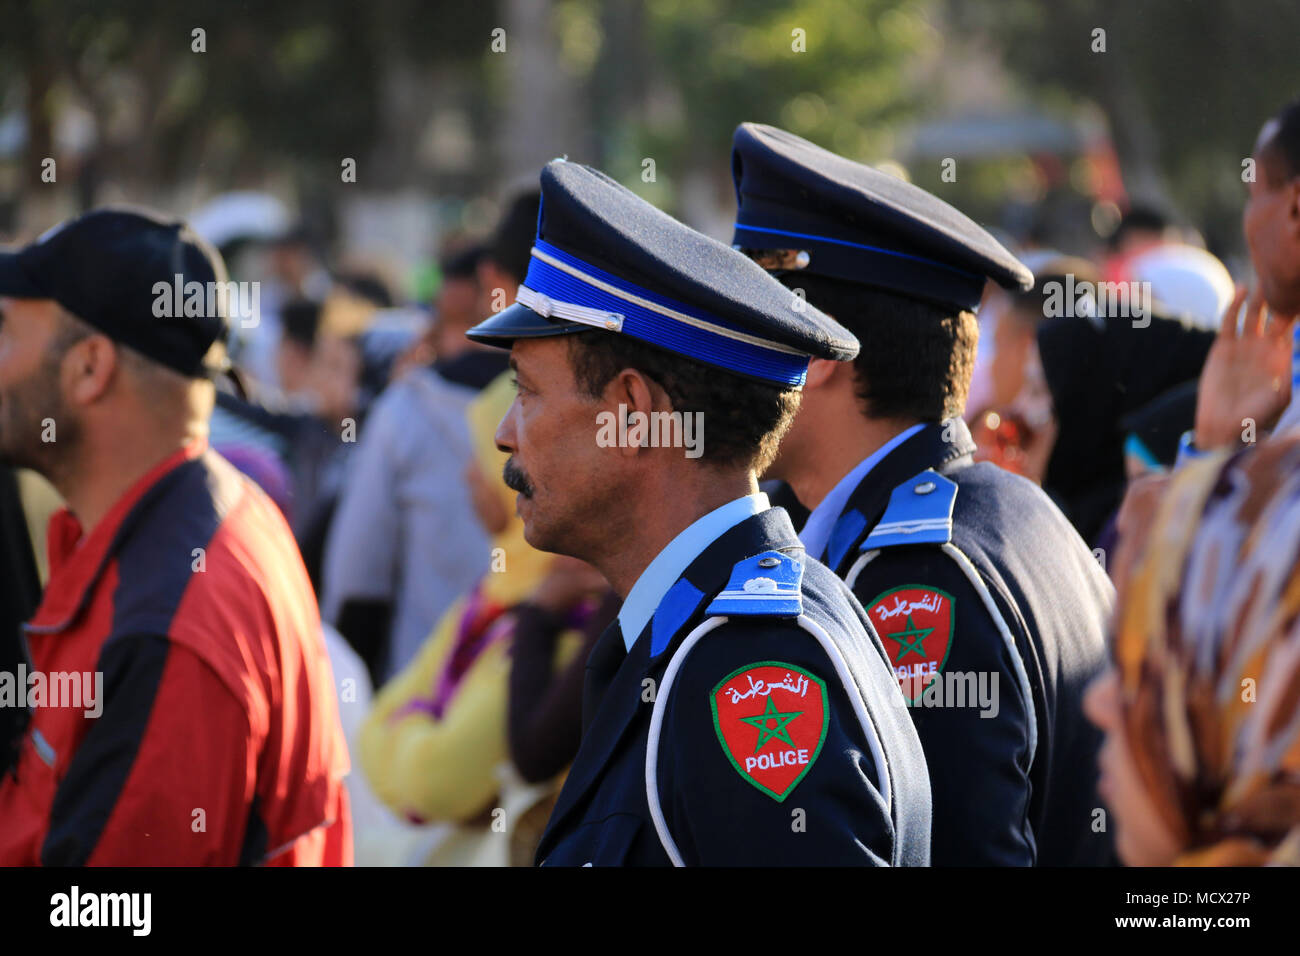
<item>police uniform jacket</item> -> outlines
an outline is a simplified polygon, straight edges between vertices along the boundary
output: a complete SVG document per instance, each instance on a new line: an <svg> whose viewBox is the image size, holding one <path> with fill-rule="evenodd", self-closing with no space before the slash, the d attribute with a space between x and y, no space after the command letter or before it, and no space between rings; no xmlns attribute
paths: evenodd
<svg viewBox="0 0 1300 956"><path fill-rule="evenodd" d="M933 865L1077 865L1110 863L1112 842L1095 788L1100 733L1082 714L1082 695L1103 664L1105 636L1114 592L1100 564L1059 510L1035 484L988 463L973 462L974 443L963 421L926 425L884 456L854 490L833 527L824 559L853 589L883 641L924 747L933 788Z"/></svg>
<svg viewBox="0 0 1300 956"><path fill-rule="evenodd" d="M924 757L879 639L865 627L862 612L842 582L821 564L807 559L784 509L771 508L744 519L707 546L669 590L628 652L617 621L602 635L589 659L584 698L584 739L536 855L543 865L776 865L789 864L926 865L929 856L930 800Z"/></svg>

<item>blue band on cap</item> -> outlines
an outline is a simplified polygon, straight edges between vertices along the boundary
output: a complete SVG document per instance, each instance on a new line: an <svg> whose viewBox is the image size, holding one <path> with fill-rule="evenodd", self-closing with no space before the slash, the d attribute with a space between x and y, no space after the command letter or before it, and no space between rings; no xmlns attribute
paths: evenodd
<svg viewBox="0 0 1300 956"><path fill-rule="evenodd" d="M622 333L670 351L752 377L788 386L803 385L810 356L775 342L764 342L761 337L712 315L609 273L537 238L524 286L553 300L623 316ZM655 307L679 314L669 316Z"/></svg>
<svg viewBox="0 0 1300 956"><path fill-rule="evenodd" d="M879 286L905 293L952 303L964 309L974 309L982 299L986 278L942 261L906 252L825 236L749 224L737 221L734 225L733 245L762 249L771 246L773 237L799 240L799 246L812 254L807 272Z"/></svg>
<svg viewBox="0 0 1300 956"><path fill-rule="evenodd" d="M737 222L733 225L735 229L753 232L760 232L851 247L884 255L902 258L943 268L966 277L983 282L983 277L940 261L899 251L828 237L748 225Z"/></svg>

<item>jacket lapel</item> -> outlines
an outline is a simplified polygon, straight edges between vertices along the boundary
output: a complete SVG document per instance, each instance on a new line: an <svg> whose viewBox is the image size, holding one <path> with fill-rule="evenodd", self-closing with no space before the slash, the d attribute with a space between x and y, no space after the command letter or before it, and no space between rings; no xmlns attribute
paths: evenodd
<svg viewBox="0 0 1300 956"><path fill-rule="evenodd" d="M583 799L597 782L633 721L641 704L642 680L649 662L647 653L649 625L612 673L608 671L614 656L611 641L619 641L618 650L622 650L622 636L616 619L602 635L593 649L585 676L583 713L584 730L580 747L553 810L543 841ZM601 651L606 659L600 661Z"/></svg>
<svg viewBox="0 0 1300 956"><path fill-rule="evenodd" d="M832 530L823 561L843 578L856 558L861 543L880 518L888 504L891 493L900 483L929 468L942 473L968 463L976 448L969 430L961 419L952 419L945 422L927 425L892 451L873 468L853 492Z"/></svg>

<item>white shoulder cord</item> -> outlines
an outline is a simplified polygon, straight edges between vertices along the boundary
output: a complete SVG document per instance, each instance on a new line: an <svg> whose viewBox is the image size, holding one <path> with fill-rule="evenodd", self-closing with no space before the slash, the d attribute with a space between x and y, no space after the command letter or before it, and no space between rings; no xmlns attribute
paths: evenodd
<svg viewBox="0 0 1300 956"><path fill-rule="evenodd" d="M949 541L942 545L944 551L954 560L977 591L983 604L995 623L1011 657L1016 678L1026 702L1029 731L1029 758L1031 763L1036 753L1037 735L1036 711L1031 687L1022 657L1006 622L992 598L985 582L967 556ZM864 552L850 570L845 580L850 589L854 589L858 577L867 564L879 554L879 549Z"/></svg>
<svg viewBox="0 0 1300 956"><path fill-rule="evenodd" d="M666 704L677 673L686 656L700 639L730 619L724 616L715 616L705 620L684 639L667 666L662 682L656 694L646 746L646 783L648 804L658 837L672 864L679 867L686 865L668 829L659 797L657 770L659 741ZM815 637L833 664L865 735L876 767L881 796L892 818L892 794L889 767L876 730L868 714L859 689L840 651L823 628L806 615L799 615L798 624Z"/></svg>
<svg viewBox="0 0 1300 956"><path fill-rule="evenodd" d="M668 664L655 698L646 747L646 769L645 773L648 804L658 837L673 866L682 868L685 864L667 826L658 793L657 767L658 744L664 713L664 706L678 671L686 656L698 641L710 632L728 621L726 616L714 616L706 619L687 635Z"/></svg>
<svg viewBox="0 0 1300 956"><path fill-rule="evenodd" d="M1029 732L1029 761L1033 760L1036 753L1037 733L1036 711L1032 690L1022 657L1006 622L996 605L985 582L967 556L952 543L943 543L942 548L958 565L977 591L986 609L994 621L1009 652L1026 707Z"/></svg>
<svg viewBox="0 0 1300 956"><path fill-rule="evenodd" d="M845 582L851 591L854 588L858 577L867 564L879 554L879 549L875 549L863 553L851 568L846 576Z"/></svg>
<svg viewBox="0 0 1300 956"><path fill-rule="evenodd" d="M865 705L862 692L839 649L820 625L806 615L800 615L798 622L804 629L815 636L834 666L864 733L875 764L880 793L887 812L892 816L892 795L891 774L884 750Z"/></svg>

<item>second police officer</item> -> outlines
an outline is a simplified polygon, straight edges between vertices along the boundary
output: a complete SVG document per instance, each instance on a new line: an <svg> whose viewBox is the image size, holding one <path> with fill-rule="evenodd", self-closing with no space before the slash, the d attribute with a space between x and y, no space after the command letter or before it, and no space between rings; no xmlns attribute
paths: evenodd
<svg viewBox="0 0 1300 956"><path fill-rule="evenodd" d="M979 334L974 314L988 279L1010 288L1029 288L1030 271L977 224L933 195L874 169L852 162L777 128L746 123L734 132L732 165L739 210L732 243L855 334L862 345L853 364L811 361L801 409L768 476L785 479L811 514L800 536L810 555L824 561L851 586L881 636L922 740L933 786L933 865L1077 865L1110 863L1112 841L1095 790L1098 734L1081 712L1083 690L1101 667L1113 589L1081 538L1038 486L987 463L973 462L974 443L962 418Z"/></svg>

